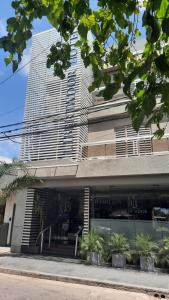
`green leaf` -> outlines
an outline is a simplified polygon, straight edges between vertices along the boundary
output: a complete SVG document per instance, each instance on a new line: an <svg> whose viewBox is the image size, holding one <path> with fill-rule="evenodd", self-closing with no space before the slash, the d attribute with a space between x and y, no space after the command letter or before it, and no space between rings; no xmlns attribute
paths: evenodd
<svg viewBox="0 0 169 300"><path fill-rule="evenodd" d="M108 83L105 89L102 93L102 94L106 101L107 100L108 100L112 98L114 94L115 95L119 89L119 84L115 83Z"/></svg>
<svg viewBox="0 0 169 300"><path fill-rule="evenodd" d="M167 18L163 20L162 23L162 28L163 32L167 34L169 37L169 18Z"/></svg>
<svg viewBox="0 0 169 300"><path fill-rule="evenodd" d="M169 64L166 56L164 55L166 54L162 54L157 58L155 59L155 63L157 68L162 72L166 73L167 72L168 74L169 70Z"/></svg>
<svg viewBox="0 0 169 300"><path fill-rule="evenodd" d="M12 53L10 56L5 58L4 60L6 64L7 65L8 65L12 62L13 58L13 57Z"/></svg>
<svg viewBox="0 0 169 300"><path fill-rule="evenodd" d="M148 26L147 31L147 40L153 43L155 43L158 39L160 34L160 30L159 26L158 21L153 15L151 15L149 11L145 11L143 15L142 22L143 20L142 25L144 26ZM151 31L150 29L151 27Z"/></svg>
<svg viewBox="0 0 169 300"><path fill-rule="evenodd" d="M136 131L137 132L139 131L140 127L142 124L145 116L143 111L139 111L138 113L137 111L133 119L132 120L133 127Z"/></svg>
<svg viewBox="0 0 169 300"><path fill-rule="evenodd" d="M163 136L165 132L165 129L163 128L159 128L161 129L156 130L154 134L155 137L157 137L157 139L161 139Z"/></svg>
<svg viewBox="0 0 169 300"><path fill-rule="evenodd" d="M168 18L169 16L169 11L168 7L169 9L169 4L168 0L161 0L160 2L160 6L158 10L157 8L157 17L161 19L166 18Z"/></svg>
<svg viewBox="0 0 169 300"><path fill-rule="evenodd" d="M17 1L12 1L11 5L14 9L18 9L19 7L19 2Z"/></svg>
<svg viewBox="0 0 169 300"><path fill-rule="evenodd" d="M13 69L13 73L17 71L16 70L18 69L18 62L15 60L13 60L13 64L12 69Z"/></svg>
<svg viewBox="0 0 169 300"><path fill-rule="evenodd" d="M88 31L88 27L82 23L80 23L80 25L78 27L78 32L82 38L86 40L87 38Z"/></svg>
<svg viewBox="0 0 169 300"><path fill-rule="evenodd" d="M143 101L143 105L145 112L146 115L149 116L153 110L156 105L156 99L155 95L154 95L150 93L146 95L145 95L143 99L144 99Z"/></svg>
<svg viewBox="0 0 169 300"><path fill-rule="evenodd" d="M140 30L136 29L135 32L135 36L137 37L141 36L141 34Z"/></svg>

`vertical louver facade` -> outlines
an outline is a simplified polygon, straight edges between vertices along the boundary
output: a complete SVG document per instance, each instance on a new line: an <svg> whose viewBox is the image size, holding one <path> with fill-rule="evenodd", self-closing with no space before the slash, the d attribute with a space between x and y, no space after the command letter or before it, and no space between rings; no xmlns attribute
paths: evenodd
<svg viewBox="0 0 169 300"><path fill-rule="evenodd" d="M71 51L71 66L66 73L65 79L62 80L53 76L53 70L46 67L47 56L50 51L51 46L60 40L60 34L54 29L33 36L32 57L28 81L26 101L24 121L26 122L23 130L24 134L22 142L20 158L25 161L30 161L54 159L67 158L78 159L80 154L80 143L87 141L87 109L92 103L91 97L88 91L88 87L91 81L91 74L90 70L85 68L81 59L80 51L74 46L78 39L78 35L75 31L70 39Z"/></svg>

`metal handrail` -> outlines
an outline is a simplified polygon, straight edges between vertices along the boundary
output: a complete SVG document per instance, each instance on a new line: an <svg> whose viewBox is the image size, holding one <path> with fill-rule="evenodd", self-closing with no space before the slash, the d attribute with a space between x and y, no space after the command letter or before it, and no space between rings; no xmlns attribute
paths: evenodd
<svg viewBox="0 0 169 300"><path fill-rule="evenodd" d="M92 142L81 143L82 148L83 147L88 146L100 145L109 144L114 144L118 142L122 142L127 141L125 142L136 140L138 141L147 139L156 140L157 138L157 137L151 134L147 135L142 135L133 137L119 138L108 140L104 140L100 141ZM167 133L165 133L162 138L162 139L167 138L169 138L169 134Z"/></svg>
<svg viewBox="0 0 169 300"><path fill-rule="evenodd" d="M43 251L44 237L44 233L49 230L48 242L48 246L50 249L51 243L52 227L57 223L54 223L50 225L42 230L41 231L38 235L36 241L36 246L39 239L40 238L41 238L40 245L40 253L44 252Z"/></svg>
<svg viewBox="0 0 169 300"><path fill-rule="evenodd" d="M43 251L44 237L44 233L49 230L48 242L48 246L50 249L51 244L52 228L56 223L54 223L50 225L42 230L41 231L38 235L37 239L36 240L36 246L39 239L40 238L41 238L40 245L40 251L41 255ZM79 239L79 234L83 231L83 227L81 227L75 234L76 239L75 242L75 256L77 256L78 243Z"/></svg>
<svg viewBox="0 0 169 300"><path fill-rule="evenodd" d="M94 146L105 146L106 148L106 145L117 145L122 142L126 143L127 144L129 142L136 143L136 147L138 148L139 147L139 143L143 141L150 141L151 143L156 140L157 140L157 137L151 134L147 135L142 135L133 137L119 138L114 139L110 140L106 140L93 142L82 143L80 146L81 147L80 149L81 153L80 155L81 159L103 158L112 158L127 157L129 156L127 152L126 152L125 156L124 154L120 155L107 155L104 153L100 155L90 156L83 155L83 150L86 146L86 148ZM153 146L153 144L151 144L152 150L144 153L144 155L164 155L169 152L168 150L160 151L154 151ZM168 143L169 141L169 134L167 133L162 137L161 141L162 140L166 139ZM139 156L139 152L138 154L132 154L135 156ZM140 150L138 149L137 149L138 151Z"/></svg>
<svg viewBox="0 0 169 300"><path fill-rule="evenodd" d="M76 238L75 245L75 258L77 255L77 250L78 246L79 234L83 231L83 227L81 227L75 234Z"/></svg>

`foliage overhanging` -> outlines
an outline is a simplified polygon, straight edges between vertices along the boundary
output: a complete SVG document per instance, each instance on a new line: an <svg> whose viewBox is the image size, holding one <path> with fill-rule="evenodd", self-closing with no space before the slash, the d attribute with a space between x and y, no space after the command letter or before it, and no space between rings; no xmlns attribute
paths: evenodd
<svg viewBox="0 0 169 300"><path fill-rule="evenodd" d="M0 202L1 204L5 204L5 203L10 196L14 193L27 187L31 186L35 184L42 183L42 180L39 178L35 176L29 175L29 173L27 171L26 166L23 162L19 161L12 161L14 162L10 163L1 162L0 167L0 180L3 176L7 175L8 177L10 176L13 178L12 179L9 183L5 185L5 187L0 190ZM18 169L20 169L23 173L23 175L22 176L18 176Z"/></svg>
<svg viewBox="0 0 169 300"><path fill-rule="evenodd" d="M169 0L103 0L93 1L96 5L96 9L92 9L89 0L15 0L11 3L15 15L7 20L7 35L0 39L0 48L3 48L9 55L4 59L7 65L12 63L14 72L16 71L21 60L28 41L32 37L33 23L35 19L47 18L50 24L60 32L62 38L60 42L51 47L51 51L48 57L48 67L53 65L55 75L63 79L65 70L69 68L70 51L69 40L73 32L77 30L79 34L79 39L76 46L80 48L82 58L86 67L92 65L93 75L93 82L89 91L99 88L104 81L105 88L102 92L105 99L109 100L123 85L123 91L130 99L127 109L131 117L134 128L138 130L144 119L146 119L147 124L156 123L157 127L156 135L160 137L164 134L164 129L159 126L164 116L168 118L169 112L169 46L168 42L169 34ZM146 37L146 41L144 49L141 54L135 53L135 41L140 36L144 30ZM111 77L108 73L102 72L109 66L115 67L117 71L114 76L113 82ZM93 37L92 46L87 37L90 32ZM133 82L136 82L135 89L131 89ZM140 30L139 22L142 22L142 30ZM157 97L160 103L157 107Z"/></svg>

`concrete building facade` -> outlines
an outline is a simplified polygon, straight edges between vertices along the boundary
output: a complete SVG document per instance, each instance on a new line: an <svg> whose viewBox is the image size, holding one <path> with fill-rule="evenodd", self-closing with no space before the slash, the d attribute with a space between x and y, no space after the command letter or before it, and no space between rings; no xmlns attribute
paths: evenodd
<svg viewBox="0 0 169 300"><path fill-rule="evenodd" d="M121 92L108 103L97 95L97 91L90 95L87 88L91 81L91 71L85 69L80 58L80 53L72 48L72 65L63 81L53 77L51 72L42 63L46 58L45 50L37 59L37 64L32 62L28 83L28 88L25 112L25 120L32 125L27 128L27 134L23 139L21 151L21 158L27 162L29 173L41 178L44 182L18 193L16 200L16 208L11 247L13 252L30 252L39 251L59 255L76 255L77 239L82 232L86 234L90 229L95 229L105 235L110 235L113 231L122 232L131 238L137 233L151 233L155 239L159 239L165 233L169 231L168 221L169 215L169 191L168 187L169 173L169 126L166 126L166 131L164 136L160 141L153 137L155 126L146 127L143 125L138 133L133 130L130 119L125 110L126 105L129 100ZM38 43L44 43L42 49L48 46L47 39L51 44L60 37L52 30L34 37L32 54L35 58L39 50ZM44 81L39 80L36 74L39 71ZM42 213L41 217L37 212L37 204ZM76 38L76 33L72 36L72 41Z"/></svg>

